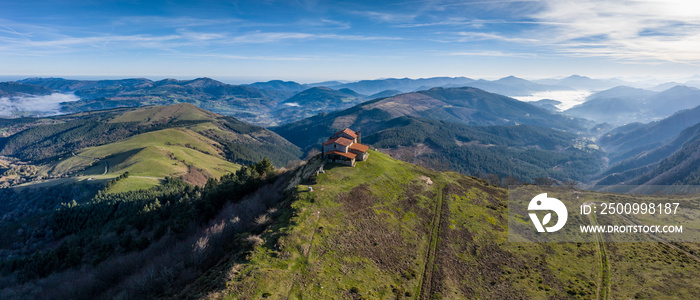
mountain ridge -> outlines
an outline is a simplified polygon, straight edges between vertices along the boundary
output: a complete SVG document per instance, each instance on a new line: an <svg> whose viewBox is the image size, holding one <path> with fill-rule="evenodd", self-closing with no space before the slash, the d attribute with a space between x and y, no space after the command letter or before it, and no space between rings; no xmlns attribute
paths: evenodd
<svg viewBox="0 0 700 300"><path fill-rule="evenodd" d="M344 110L314 116L281 126L270 128L296 145L308 150L311 145L315 145L331 134L346 127L351 127L366 133L373 132L380 127L380 123L401 116L413 116L423 118L441 120L475 126L525 124L573 131L584 130L585 121L557 114L525 102L474 88L436 88L426 91L401 94L386 98L374 99Z"/></svg>
<svg viewBox="0 0 700 300"><path fill-rule="evenodd" d="M573 116L590 119L599 122L606 122L621 125L633 122L647 122L665 118L681 110L693 108L700 105L700 90L692 87L677 85L660 92L624 86L619 86L595 93L587 97L585 102L566 110L565 113Z"/></svg>

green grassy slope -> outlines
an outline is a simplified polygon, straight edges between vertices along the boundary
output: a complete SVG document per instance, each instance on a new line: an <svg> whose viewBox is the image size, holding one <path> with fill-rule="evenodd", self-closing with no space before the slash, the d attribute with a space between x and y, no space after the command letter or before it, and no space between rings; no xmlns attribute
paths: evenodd
<svg viewBox="0 0 700 300"><path fill-rule="evenodd" d="M103 174L105 169L105 161L109 166L107 174L113 174L117 175L126 172L138 176L162 177L171 176L180 176L188 173L190 165L200 168L206 177L219 177L226 173L238 170L240 166L225 160L219 152L218 144L190 130L177 128L179 129L167 129L136 135L125 140L96 147L90 147L76 153L76 156L63 160L55 167L55 172L70 173L85 169L78 174L89 175L96 175Z"/></svg>
<svg viewBox="0 0 700 300"><path fill-rule="evenodd" d="M115 117L109 121L110 123L129 122L140 122L146 124L150 124L173 120L182 121L209 121L217 117L217 115L208 111L204 110L185 104L181 104L177 105L174 105L158 107L150 107L142 109L132 110L126 112Z"/></svg>
<svg viewBox="0 0 700 300"><path fill-rule="evenodd" d="M0 154L30 165L33 174L25 175L24 181L80 176L87 176L101 179L112 178L128 171L132 176L149 177L139 182L133 178L114 186L118 190L123 190L129 186L140 187L153 186L166 176L180 177L192 184L203 185L208 178L216 178L239 169L243 165L258 161L267 156L276 166L283 166L302 155L298 148L271 131L201 109L191 104L177 104L168 106L159 106L125 109L117 109L39 119L27 124L7 124L7 130L18 132L0 141ZM0 173L0 179L15 182L19 180L11 178Z"/></svg>
<svg viewBox="0 0 700 300"><path fill-rule="evenodd" d="M368 162L359 162L356 168L327 166L312 185L314 192L308 192L306 184L297 187L294 201L260 237L255 248L244 260L230 266L225 287L208 295L215 298L236 299L402 299L520 299L672 298L693 299L700 295L700 283L694 279L700 270L700 262L665 244L640 243L512 243L507 240L507 190L486 185L481 181L450 172L440 173L395 160L382 153L371 151Z"/></svg>

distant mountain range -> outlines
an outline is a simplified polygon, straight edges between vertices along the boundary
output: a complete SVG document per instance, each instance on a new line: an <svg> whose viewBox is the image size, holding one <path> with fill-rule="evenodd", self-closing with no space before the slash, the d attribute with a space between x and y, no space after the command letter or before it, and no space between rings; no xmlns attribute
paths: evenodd
<svg viewBox="0 0 700 300"><path fill-rule="evenodd" d="M646 122L666 117L678 111L695 107L700 105L700 89L686 86L675 86L660 92L624 86L619 86L614 88L595 93L586 98L586 102L566 110L566 114L578 117L590 119L600 123L604 122L619 125L635 122Z"/></svg>
<svg viewBox="0 0 700 300"><path fill-rule="evenodd" d="M286 100L281 102L280 104L272 113L276 118L287 122L291 122L315 115L319 113L339 110L354 106L367 100L365 96L357 93L352 90L345 88L338 90L325 87L313 87L298 93Z"/></svg>
<svg viewBox="0 0 700 300"><path fill-rule="evenodd" d="M276 107L278 102L286 99L287 94L273 90L264 90L246 86L225 84L209 78L201 78L183 81L172 79L153 81L146 79L105 80L95 81L88 81L68 80L57 78L32 78L19 81L23 83L37 85L63 92L72 92L82 100L63 104L62 110L66 112L77 112L120 107L134 107L148 105L169 105L179 103L189 103L205 109L224 114L231 115L257 123L265 123L269 118L265 113Z"/></svg>
<svg viewBox="0 0 700 300"><path fill-rule="evenodd" d="M169 105L177 103L189 103L214 112L232 116L250 123L266 125L287 125L275 127L276 131L306 151L334 130L347 126L370 133L402 132L388 121L401 117L428 119L417 123L424 129L439 126L426 120L446 121L450 130L467 130L456 125L483 126L529 125L574 133L587 131L594 123L556 113L557 99L547 99L526 103L487 90L511 95L530 94L542 91L581 89L598 89L625 82L618 80L601 80L575 75L563 79L530 81L511 76L492 81L471 79L464 77L442 77L419 79L391 79L365 80L351 83L327 82L316 84L301 84L290 81L275 80L244 85L231 85L207 78L188 80L167 79L156 81L141 78L118 80L69 80L57 78L33 78L0 84L0 95L45 95L57 92L75 94L81 100L61 103L60 110L64 112L78 112L149 105ZM700 106L700 90L693 87L675 86L660 92L624 86L617 86L591 94L583 104L567 110L564 114L588 119L601 123L620 125L635 121L647 121L667 117L677 111ZM632 124L618 128L601 137L599 142L612 165L619 163L664 145L686 128L694 124L694 109L655 123L647 124ZM450 165L445 158L431 159L432 164ZM449 147L461 147L457 142L448 147L443 143L438 149L445 153ZM473 173L476 169L462 170L458 164L446 168ZM398 148L406 146L397 144L387 148ZM578 180L584 180L582 176L574 176ZM598 130L609 127L600 125Z"/></svg>
<svg viewBox="0 0 700 300"><path fill-rule="evenodd" d="M374 99L388 97L394 96L402 93L401 91L397 90L385 90L371 95L366 98L370 99Z"/></svg>
<svg viewBox="0 0 700 300"><path fill-rule="evenodd" d="M579 90L592 90L592 91L608 89L617 86L628 84L630 84L622 80L613 78L614 79L592 79L588 77L584 76L577 75L573 75L562 79L546 79L534 80L534 82L541 84L554 85L565 86Z"/></svg>
<svg viewBox="0 0 700 300"><path fill-rule="evenodd" d="M508 96L528 96L540 92L581 90L599 90L604 87L615 86L625 82L613 79L603 80L574 75L563 79L529 80L511 76L495 80L472 79L465 77L440 77L416 79L386 79L368 80L346 83L331 81L309 84L302 84L291 81L274 80L243 85L230 85L208 78L199 78L191 80L166 79L157 81L141 78L114 80L76 80L56 78L29 78L0 86L0 96L17 91L27 94L37 95L55 92L75 94L81 100L68 102L61 105L61 112L68 113L123 107L135 107L147 105L167 105L179 103L189 103L214 112L233 116L250 123L266 126L285 124L318 113L343 109L364 101L439 87L471 87ZM609 91L594 94L589 99L589 103L568 111L571 115L588 118L599 122L610 119L611 108L625 108L617 118L627 120L628 116L637 114L633 105L635 101L650 99L649 107L662 117L674 112L676 108L682 107L694 97L693 91L668 91L668 95L659 95L660 98L674 97L677 103L665 105L663 101L655 101L650 91L645 96L635 92L624 93L619 88L615 96ZM291 103L314 102L314 106L294 107ZM326 88L328 97L324 98L317 88ZM338 97L351 98L356 100L337 102ZM326 103L319 102L327 98ZM27 115L20 112L15 115Z"/></svg>
<svg viewBox="0 0 700 300"><path fill-rule="evenodd" d="M258 82L247 85L253 87L260 89L275 90L282 91L286 91L292 93L296 93L304 90L309 88L311 86L300 84L292 81L273 80L266 82Z"/></svg>
<svg viewBox="0 0 700 300"><path fill-rule="evenodd" d="M33 95L45 95L50 94L52 90L48 88L41 86L16 82L0 82L0 97L4 97L20 95L24 94Z"/></svg>
<svg viewBox="0 0 700 300"><path fill-rule="evenodd" d="M381 92L387 90L397 90L403 92L410 92L429 89L435 87L474 87L492 92L509 96L523 96L530 95L537 92L557 90L572 90L571 87L556 85L549 85L541 84L512 76L511 76L492 81L480 79L476 80L464 77L442 77L419 79L389 79L365 80L333 86L330 88L348 88L364 94L372 94Z"/></svg>
<svg viewBox="0 0 700 300"><path fill-rule="evenodd" d="M230 85L208 78L199 78L191 80L166 79L157 81L141 78L114 80L75 80L56 78L30 78L0 85L0 95L18 92L35 95L57 92L75 94L80 100L62 103L59 109L65 113L71 113L121 107L135 107L147 105L169 105L179 103L189 103L214 112L233 116L250 123L267 126L283 124L322 112L329 112L349 107L367 100L438 87L459 87L470 86L505 95L528 95L542 91L572 89L566 86L541 84L510 76L495 81L477 80L464 77L440 77L420 79L390 79L366 80L350 83L332 81L313 84L301 84L290 81L275 80L244 85ZM15 115L26 115L19 112Z"/></svg>

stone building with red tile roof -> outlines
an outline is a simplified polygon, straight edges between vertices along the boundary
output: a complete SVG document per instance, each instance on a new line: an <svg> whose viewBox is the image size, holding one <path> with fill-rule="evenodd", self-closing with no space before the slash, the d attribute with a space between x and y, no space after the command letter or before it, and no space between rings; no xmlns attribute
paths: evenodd
<svg viewBox="0 0 700 300"><path fill-rule="evenodd" d="M322 144L323 155L326 161L330 162L339 163L355 167L356 161L366 161L369 155L367 151L369 147L360 143L361 133L353 131L347 128L332 135L327 141Z"/></svg>

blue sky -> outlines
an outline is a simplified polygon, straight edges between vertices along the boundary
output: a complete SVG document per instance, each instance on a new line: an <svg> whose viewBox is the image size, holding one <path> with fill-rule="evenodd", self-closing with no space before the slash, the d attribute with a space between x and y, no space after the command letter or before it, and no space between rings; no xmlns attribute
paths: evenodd
<svg viewBox="0 0 700 300"><path fill-rule="evenodd" d="M0 0L0 75L55 76L73 77L88 76L175 78L211 77L241 82L275 79L303 81L348 80L400 77L465 76L475 78L495 78L513 75L528 78L541 78L579 74L594 77L630 76L681 77L700 73L700 5L691 0L639 1L550 0L514 1L225 1L15 1Z"/></svg>

